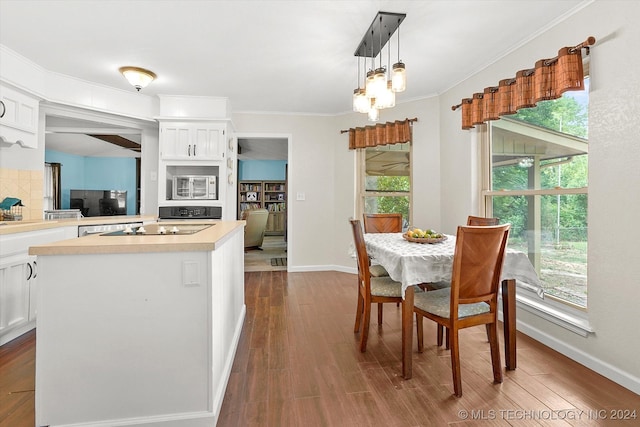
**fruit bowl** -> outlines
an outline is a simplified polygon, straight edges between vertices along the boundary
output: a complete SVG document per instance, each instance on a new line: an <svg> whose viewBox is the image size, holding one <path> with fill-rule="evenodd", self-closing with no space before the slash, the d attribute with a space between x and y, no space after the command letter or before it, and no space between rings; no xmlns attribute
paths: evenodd
<svg viewBox="0 0 640 427"><path fill-rule="evenodd" d="M422 230L417 229L419 231L416 233L416 229L410 229L402 235L404 239L411 242L420 243L425 243L430 244L439 243L447 239L446 235L436 232L432 230L428 230L428 232L422 232ZM418 234L418 236L414 235Z"/></svg>

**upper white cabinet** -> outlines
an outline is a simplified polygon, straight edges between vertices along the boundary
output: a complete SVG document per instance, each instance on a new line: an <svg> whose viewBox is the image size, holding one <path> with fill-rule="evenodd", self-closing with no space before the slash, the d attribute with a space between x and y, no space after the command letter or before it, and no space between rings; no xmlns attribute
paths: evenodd
<svg viewBox="0 0 640 427"><path fill-rule="evenodd" d="M11 88L4 84L0 84L0 137L4 142L13 143L18 143L24 147L37 148L38 121L39 113L39 100L17 90Z"/></svg>
<svg viewBox="0 0 640 427"><path fill-rule="evenodd" d="M203 160L207 161L216 160L223 160L225 152L225 141L226 125L219 123L198 123L176 122L166 122L160 124L160 156L162 160Z"/></svg>

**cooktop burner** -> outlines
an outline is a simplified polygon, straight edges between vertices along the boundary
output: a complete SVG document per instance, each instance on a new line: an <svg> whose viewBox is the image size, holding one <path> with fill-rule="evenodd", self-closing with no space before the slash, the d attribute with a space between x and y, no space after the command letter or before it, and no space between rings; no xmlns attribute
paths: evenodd
<svg viewBox="0 0 640 427"><path fill-rule="evenodd" d="M145 226L133 227L102 234L100 236L125 236L162 235L187 235L194 234L216 224L207 225L197 224L175 224L177 225L169 224L165 225L159 224L150 224Z"/></svg>

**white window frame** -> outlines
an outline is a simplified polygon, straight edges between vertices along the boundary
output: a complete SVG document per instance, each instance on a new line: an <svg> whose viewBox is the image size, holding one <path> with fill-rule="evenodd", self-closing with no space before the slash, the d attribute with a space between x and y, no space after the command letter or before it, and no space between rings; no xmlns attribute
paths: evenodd
<svg viewBox="0 0 640 427"><path fill-rule="evenodd" d="M542 300L534 291L518 287L516 294L517 307L540 317L584 337L594 332L589 322L588 309L565 302L551 296L546 296ZM479 202L479 211L488 217L492 216L492 197L510 195L544 195L588 194L588 187L573 189L558 189L499 191L492 190L492 178L491 149L492 133L490 125L480 125L476 131L481 147L478 158L481 184Z"/></svg>
<svg viewBox="0 0 640 427"><path fill-rule="evenodd" d="M363 218L366 197L379 197L386 196L407 197L407 192L367 192L366 187L366 148L360 148L356 150L356 207L355 205L356 218ZM409 140L409 187L409 212L407 220L409 224L412 224L413 212L413 143Z"/></svg>

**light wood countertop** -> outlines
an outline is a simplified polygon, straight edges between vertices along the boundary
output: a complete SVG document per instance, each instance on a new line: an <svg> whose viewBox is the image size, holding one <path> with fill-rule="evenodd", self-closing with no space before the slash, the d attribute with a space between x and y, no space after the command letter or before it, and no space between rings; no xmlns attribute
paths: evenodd
<svg viewBox="0 0 640 427"><path fill-rule="evenodd" d="M194 234L180 235L130 235L108 236L95 234L83 237L30 247L29 254L34 255L73 255L96 254L131 253L170 252L191 251L213 251L220 247L235 231L244 227L246 221L218 221L212 222L204 221L200 222L191 220L188 224L206 224L211 226ZM161 223L166 227L170 227L174 224L181 225L180 221Z"/></svg>
<svg viewBox="0 0 640 427"><path fill-rule="evenodd" d="M0 221L0 235L11 234L31 231L35 231L68 226L77 226L94 225L149 221L156 221L158 217L152 216L139 216L141 215L129 216L120 215L118 216L110 216L88 217L77 219L38 220L16 221Z"/></svg>

